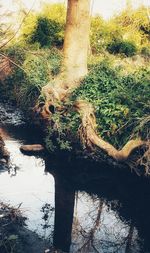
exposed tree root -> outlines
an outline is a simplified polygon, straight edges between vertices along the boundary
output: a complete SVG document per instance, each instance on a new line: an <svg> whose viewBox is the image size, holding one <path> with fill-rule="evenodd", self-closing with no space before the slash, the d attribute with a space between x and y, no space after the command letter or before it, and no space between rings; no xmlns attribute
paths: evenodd
<svg viewBox="0 0 150 253"><path fill-rule="evenodd" d="M147 144L146 141L142 141L141 139L129 140L121 150L117 150L114 146L109 143L105 141L99 136L98 135L96 131L96 120L94 112L94 110L91 104L85 101L77 101L75 106L81 116L82 124L80 128L80 136L83 142L88 146L96 145L98 147L107 153L107 154L113 158L118 161L124 161L128 159L133 150Z"/></svg>
<svg viewBox="0 0 150 253"><path fill-rule="evenodd" d="M61 111L62 109L62 103L67 99L74 89L78 87L80 85L81 79L81 78L70 82L69 80L63 79L63 73L62 73L55 79L54 83L49 83L43 87L41 93L44 98L45 98L45 102L43 104L43 102L36 105L34 109L36 112L40 113L43 119L49 119L51 114L55 111L55 108L57 108L57 111ZM50 109L53 108L52 110Z"/></svg>
<svg viewBox="0 0 150 253"><path fill-rule="evenodd" d="M147 144L147 149L143 155L137 160L136 164L140 166L144 167L145 171L146 176L147 175L150 175L150 141L148 141ZM134 167L136 167L135 165Z"/></svg>
<svg viewBox="0 0 150 253"><path fill-rule="evenodd" d="M98 134L96 130L97 126L96 121L96 119L93 106L89 103L83 100L79 100L75 103L74 107L78 112L80 114L82 123L79 128L79 135L82 142L86 147L90 147L91 148L95 146L106 152L109 156L118 161L124 161L128 159L132 152L136 149L147 145L147 142L140 139L129 140L121 150L117 150L114 146L102 139ZM52 87L46 86L44 88L44 94L46 94L46 102L42 108L40 113L44 119L50 119L50 117L52 113L50 109L51 105L56 106L56 111L62 110L62 106L61 104L59 108L59 102L63 102L70 92L66 89L62 88L57 89L57 84L56 87ZM49 88L49 93L48 91Z"/></svg>

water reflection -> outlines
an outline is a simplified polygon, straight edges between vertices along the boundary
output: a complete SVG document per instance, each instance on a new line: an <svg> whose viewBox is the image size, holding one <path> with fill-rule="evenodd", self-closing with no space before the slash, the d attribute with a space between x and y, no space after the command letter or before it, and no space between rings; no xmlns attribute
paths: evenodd
<svg viewBox="0 0 150 253"><path fill-rule="evenodd" d="M54 246L59 249L61 249L66 252L70 252L69 251L71 243L71 234L72 230L73 214L74 206L75 194L75 190L70 186L69 182L63 182L62 178L58 175L55 179L55 214L54 233Z"/></svg>
<svg viewBox="0 0 150 253"><path fill-rule="evenodd" d="M0 174L0 199L6 201L15 206L22 202L21 207L25 214L28 218L27 225L30 230L35 231L40 237L47 238L53 243L56 249L60 249L66 252L77 253L95 253L113 253L111 252L126 253L133 252L140 253L150 253L150 237L149 233L150 221L150 206L149 202L150 196L150 184L149 180L137 176L129 171L119 171L114 168L110 168L93 162L78 160L68 157L64 158L50 157L41 158L33 156L28 157L22 154L19 150L20 145L25 142L21 138L16 140L14 132L12 137L7 134L6 145L11 154L11 164L9 172L5 170Z"/></svg>
<svg viewBox="0 0 150 253"><path fill-rule="evenodd" d="M73 242L71 249L71 252L118 252L122 253L131 251L132 252L139 252L138 236L136 228L133 227L133 231L132 236L130 236L131 243L129 244L128 236L130 228L129 224L121 221L119 215L108 206L109 203L106 203L105 200L97 198L96 196L90 196L85 193L84 196L84 204L82 201L82 197L80 200L80 193L77 208L77 214L74 219ZM83 207L83 205L87 207L86 210ZM128 251L126 251L127 247L128 242ZM88 222L86 221L88 216ZM134 247L134 251L132 250Z"/></svg>
<svg viewBox="0 0 150 253"><path fill-rule="evenodd" d="M78 162L73 165L71 161L69 162L65 161L57 166L55 162L53 169L49 169L50 173L52 173L55 179L55 215L54 238L54 244L56 248L69 253L69 243L70 245L70 253L92 253L96 252L103 253L110 253L114 252L119 253L150 253L150 237L149 233L150 219L150 207L149 203L150 195L150 186L149 179L141 178L130 172L118 171L112 168L114 176L113 178L110 172L110 168L102 167L101 169L95 165L92 173L90 172L93 167L90 168L89 163L87 166L80 168ZM90 174L90 179L88 175L83 179L83 175ZM48 161L45 166L49 168Z"/></svg>
<svg viewBox="0 0 150 253"><path fill-rule="evenodd" d="M7 148L11 155L10 158L10 163L9 170L5 170L1 171L0 178L0 200L13 206L18 206L18 204L22 203L21 208L25 216L27 216L27 224L28 228L32 230L37 232L40 236L44 238L48 237L50 233L52 233L53 229L54 217L54 213L49 219L49 223L51 226L51 230L46 229L44 228L45 222L43 218L42 220L43 214L42 210L46 203L51 205L54 209L54 179L52 175L45 173L45 164L43 159L37 157L31 156L25 156L20 152L19 148L22 143L20 140L15 140L11 138L5 141Z"/></svg>

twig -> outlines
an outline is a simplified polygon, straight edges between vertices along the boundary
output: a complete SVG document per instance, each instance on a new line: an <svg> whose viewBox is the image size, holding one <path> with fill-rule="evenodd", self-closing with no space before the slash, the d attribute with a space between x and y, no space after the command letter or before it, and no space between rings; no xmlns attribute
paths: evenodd
<svg viewBox="0 0 150 253"><path fill-rule="evenodd" d="M0 50L1 49L7 45L13 38L14 40L14 38L19 31L24 22L26 18L30 13L34 5L36 0L34 0L34 1L31 7L25 16L22 20L22 21L19 26L15 33L13 35L10 39L0 46Z"/></svg>
<svg viewBox="0 0 150 253"><path fill-rule="evenodd" d="M0 54L0 55L6 59L13 64L22 70L26 73L25 69L24 69L19 65L16 63L6 55L1 53Z"/></svg>

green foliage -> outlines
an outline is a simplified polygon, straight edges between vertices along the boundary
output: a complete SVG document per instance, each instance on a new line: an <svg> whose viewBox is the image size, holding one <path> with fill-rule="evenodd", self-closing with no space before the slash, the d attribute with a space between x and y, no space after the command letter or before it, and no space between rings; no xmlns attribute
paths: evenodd
<svg viewBox="0 0 150 253"><path fill-rule="evenodd" d="M145 7L142 6L137 9L127 8L120 13L109 20L105 21L102 17L96 16L91 18L90 41L91 45L91 49L94 54L104 53L107 45L113 43L113 41L122 41L121 48L121 54L123 50L123 53L127 56L131 56L137 52L136 48L140 51L142 47L147 47L149 42L149 21L147 15L147 11ZM22 28L21 33L20 40L25 40L28 44L38 43L40 47L49 47L53 46L62 47L64 39L64 35L66 14L66 9L64 4L44 4L39 14L37 15L31 12L26 18Z"/></svg>
<svg viewBox="0 0 150 253"><path fill-rule="evenodd" d="M79 99L85 99L94 104L96 113L98 128L100 135L113 144L120 147L131 137L129 136L139 133L137 130L141 118L145 117L149 114L150 102L150 86L149 77L150 71L142 69L138 72L131 75L122 76L118 73L118 69L112 68L110 64L104 61L104 62L93 67L87 76L83 81L81 87L80 87L74 91L73 98L74 100ZM143 129L140 129L140 134L144 136L145 132L144 126Z"/></svg>
<svg viewBox="0 0 150 253"><path fill-rule="evenodd" d="M46 83L48 82L49 78L49 67L48 69L46 58L44 63L43 61L43 55L37 54L38 55L30 54L26 59L23 64L23 68L24 68L28 79L30 83L33 83L33 85L37 85L42 86Z"/></svg>
<svg viewBox="0 0 150 253"><path fill-rule="evenodd" d="M107 50L110 52L108 53L117 54L124 54L128 57L130 57L136 54L137 50L136 46L133 42L127 41L122 41L117 39L117 40L112 41L109 45L108 43Z"/></svg>
<svg viewBox="0 0 150 253"><path fill-rule="evenodd" d="M5 85L0 85L1 96L12 101L16 102L21 105L22 108L28 110L29 108L34 106L38 99L41 91L41 88L51 80L52 80L54 75L58 74L60 70L61 60L62 57L60 52L56 49L39 50L33 51L28 51L23 48L22 49L18 47L18 49L14 50L14 45L13 48L7 48L7 55L9 52L9 57L21 66L22 68L14 67L13 72L7 77L5 81Z"/></svg>
<svg viewBox="0 0 150 253"><path fill-rule="evenodd" d="M14 61L18 64L23 64L24 61L26 57L26 54L24 46L19 43L16 43L12 45L11 46L6 48L5 50L4 48L4 53L9 57L11 58L9 59L16 60Z"/></svg>
<svg viewBox="0 0 150 253"><path fill-rule="evenodd" d="M79 115L74 111L72 104L73 103L69 101L65 104L65 108L67 108L67 110L64 115L62 112L60 112L56 111L56 113L52 115L51 119L52 125L50 125L47 129L45 141L46 147L49 152L52 152L56 150L56 149L68 151L71 151L73 146L77 143L78 139L77 135L77 131L80 123Z"/></svg>
<svg viewBox="0 0 150 253"><path fill-rule="evenodd" d="M33 32L36 28L37 15L34 13L30 12L26 17L23 23L21 28L20 35L19 39L24 43L24 42L29 43L31 41L31 37Z"/></svg>
<svg viewBox="0 0 150 253"><path fill-rule="evenodd" d="M39 15L35 15L34 13L30 13L27 18L26 18L22 28L21 33L20 40L25 40L28 44L39 43L40 48L41 47L45 47L58 46L58 47L62 46L64 38L64 29L65 23L66 9L63 4L44 4Z"/></svg>
<svg viewBox="0 0 150 253"><path fill-rule="evenodd" d="M120 44L120 42L126 42L120 45L121 51L125 51L126 56L130 55L130 51L133 51L132 47L136 48L140 50L143 47L147 47L149 43L150 36L149 27L149 20L146 7L141 6L137 9L127 8L117 15L113 17L107 21L103 20L100 16L92 17L91 24L91 31L90 35L91 47L93 53L98 54L104 52L108 44L112 44L114 49L116 40ZM115 53L117 49L113 50L113 53ZM136 52L138 50L135 50L135 54Z"/></svg>
<svg viewBox="0 0 150 253"><path fill-rule="evenodd" d="M36 23L37 21L36 27L33 31L31 35L30 36L30 43L34 43L37 42L39 43L41 47L51 47L52 45L61 46L62 46L63 42L63 40L59 35L59 31L60 33L62 29L62 25L54 20L49 19L45 17L38 17Z"/></svg>
<svg viewBox="0 0 150 253"><path fill-rule="evenodd" d="M42 6L41 15L44 16L61 24L65 24L66 18L66 8L64 4L62 3L55 3L51 4L47 3Z"/></svg>
<svg viewBox="0 0 150 253"><path fill-rule="evenodd" d="M131 7L124 10L112 20L111 22L114 22L117 26L118 24L119 29L122 30L123 36L122 38L126 40L134 42L138 48L140 48L147 45L149 42L149 33L148 35L149 27L149 22L148 11L148 7L144 7L143 5L136 9L134 9Z"/></svg>
<svg viewBox="0 0 150 253"><path fill-rule="evenodd" d="M105 47L106 43L105 43L107 35L106 25L104 20L99 16L95 16L97 17L93 17L91 21L90 39L90 43L91 47L93 53L98 53L102 52Z"/></svg>
<svg viewBox="0 0 150 253"><path fill-rule="evenodd" d="M60 71L61 67L62 56L61 52L57 49L56 48L52 48L52 49L47 51L47 60L49 64L50 72L52 76L58 75Z"/></svg>
<svg viewBox="0 0 150 253"><path fill-rule="evenodd" d="M52 117L53 124L48 128L45 141L48 150L53 151L57 149L70 150L77 140L77 131L80 124L80 119L78 114L74 110L72 106L77 99L83 99L92 103L95 109L97 121L97 125L99 133L103 138L119 148L123 146L131 137L140 136L144 139L148 139L149 127L149 123L148 116L150 112L150 82L149 78L150 70L142 69L132 74L122 75L119 72L118 68L115 69L107 60L92 66L86 78L82 81L81 86L74 91L70 100L63 107L68 109L63 113L56 110Z"/></svg>
<svg viewBox="0 0 150 253"><path fill-rule="evenodd" d="M143 47L141 50L141 54L145 57L150 57L150 47L146 46L148 47Z"/></svg>
<svg viewBox="0 0 150 253"><path fill-rule="evenodd" d="M91 48L93 53L98 54L104 52L107 46L107 44L111 42L112 40L113 39L117 39L115 38L121 39L123 35L122 30L119 26L112 21L113 22L109 21L109 22L102 19L102 17L98 16L92 18L91 23L90 38Z"/></svg>
<svg viewBox="0 0 150 253"><path fill-rule="evenodd" d="M138 10L127 9L107 22L98 16L92 18L91 23L91 31L90 36L92 53L96 54L89 63L89 73L83 81L81 87L75 90L72 97L72 100L65 105L68 109L65 113L56 112L52 118L53 125L48 128L47 136L45 141L48 150L54 151L56 147L64 150L70 150L72 146L72 140L77 139L76 133L80 123L79 115L73 111L72 103L79 98L85 99L93 103L95 108L98 126L98 130L102 137L119 147L120 147L129 139L131 135L141 135L145 138L148 131L148 117L150 105L149 71L144 69L131 74L122 74L118 72L121 67L116 68L112 67L110 63L106 61L99 63L101 56L101 60L108 55L111 60L118 59L116 55L110 55L106 50L113 54L120 54L130 57L139 52L145 57L149 57L149 49L148 45L149 33L149 27L145 8L140 7ZM19 42L6 49L4 52L22 68L18 68L14 67L12 74L5 80L5 85L0 86L1 95L18 103L22 108L27 109L34 106L37 100L43 101L44 99L40 94L42 86L53 80L60 70L62 56L60 51L54 47L52 49L48 49L53 46L61 47L63 42L66 10L63 4L46 4L38 15L31 12L26 18L22 28L20 37L18 38ZM122 58L118 65L124 64Z"/></svg>

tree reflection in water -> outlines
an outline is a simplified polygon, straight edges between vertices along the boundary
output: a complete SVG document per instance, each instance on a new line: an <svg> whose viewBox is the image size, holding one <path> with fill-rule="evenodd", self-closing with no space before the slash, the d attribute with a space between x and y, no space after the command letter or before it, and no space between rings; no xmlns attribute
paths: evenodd
<svg viewBox="0 0 150 253"><path fill-rule="evenodd" d="M150 253L149 236L149 230L150 220L149 216L150 208L148 204L148 200L150 196L149 186L149 182L132 175L133 179L129 178L128 172L126 178L124 173L119 180L114 173L114 178L110 172L104 177L103 170L102 171L102 175L97 175L93 174L94 180L91 175L86 178L84 172L81 176L81 181L78 171L74 172L72 168L66 169L60 166L61 170L57 168L49 171L55 178L55 213L54 236L54 245L56 249L60 249L65 252L78 253ZM143 192L138 188L141 183Z"/></svg>
<svg viewBox="0 0 150 253"><path fill-rule="evenodd" d="M84 194L79 192L77 202L79 203L75 205L74 215L74 219L72 237L72 241L71 252L77 252L75 253L84 252L84 253L91 252L95 252L99 253L104 252L116 252L120 253L139 252L139 248L138 235L137 230L132 226L122 221L121 220L116 211L111 210L111 203L106 203L105 199L100 199L95 196L91 196L85 193Z"/></svg>
<svg viewBox="0 0 150 253"><path fill-rule="evenodd" d="M58 176L56 177L55 178L55 213L54 232L54 245L56 248L64 250L65 252L69 252L69 250L71 243L71 235L72 229L73 215L74 205L75 193L74 189L71 188L69 184L68 184L62 181L64 180Z"/></svg>

